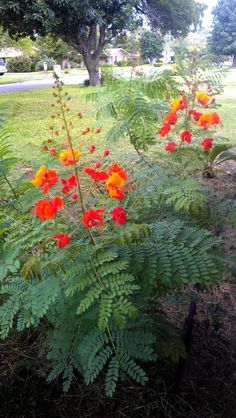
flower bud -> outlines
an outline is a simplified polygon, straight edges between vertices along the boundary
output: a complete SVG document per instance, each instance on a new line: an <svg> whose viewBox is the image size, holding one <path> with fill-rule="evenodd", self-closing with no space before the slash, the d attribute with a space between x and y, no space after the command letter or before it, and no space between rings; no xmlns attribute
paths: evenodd
<svg viewBox="0 0 236 418"><path fill-rule="evenodd" d="M110 154L110 152L107 148L106 150L104 150L103 156L106 157Z"/></svg>
<svg viewBox="0 0 236 418"><path fill-rule="evenodd" d="M100 168L101 166L101 162L99 161L98 160L95 164L96 169L97 168Z"/></svg>
<svg viewBox="0 0 236 418"><path fill-rule="evenodd" d="M50 151L50 154L53 156L55 156L57 153L56 149L54 148L53 147Z"/></svg>
<svg viewBox="0 0 236 418"><path fill-rule="evenodd" d="M78 194L76 193L72 193L71 197L72 197L73 200L77 200L78 198Z"/></svg>
<svg viewBox="0 0 236 418"><path fill-rule="evenodd" d="M96 146L93 144L91 145L90 146L90 151L91 155L96 149Z"/></svg>

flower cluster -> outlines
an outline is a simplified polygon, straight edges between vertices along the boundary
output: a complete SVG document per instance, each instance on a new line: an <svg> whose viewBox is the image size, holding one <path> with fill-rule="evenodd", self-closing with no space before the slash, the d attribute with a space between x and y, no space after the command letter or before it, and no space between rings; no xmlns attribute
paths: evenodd
<svg viewBox="0 0 236 418"><path fill-rule="evenodd" d="M54 199L48 200L39 200L35 208L35 215L39 217L40 217L41 221L45 221L47 219L51 219L55 217L58 211L62 208L64 203L62 198L60 196L56 196Z"/></svg>
<svg viewBox="0 0 236 418"><path fill-rule="evenodd" d="M195 132L197 128L201 134L200 129L208 130L221 122L219 115L215 112L207 113L199 111L198 107L201 106L207 108L215 103L215 99L211 97L212 90L211 86L207 84L207 92L205 91L195 90L191 85L191 83L187 83L189 90L189 94L182 92L179 98L170 103L170 111L164 118L163 123L158 132L161 138L167 137L168 141L165 147L165 151L172 153L178 148L179 148L186 144L187 146L193 142L196 143L195 135L191 128L192 123ZM200 143L204 152L209 151L213 145L213 138L203 138ZM176 137L179 137L181 141L177 144Z"/></svg>
<svg viewBox="0 0 236 418"><path fill-rule="evenodd" d="M58 177L56 172L53 170L48 170L46 166L44 165L40 167L40 168L32 181L32 182L35 186L42 187L42 192L43 194L47 194L49 190L50 187L55 185L58 181Z"/></svg>
<svg viewBox="0 0 236 418"><path fill-rule="evenodd" d="M67 121L65 114L68 110L68 104L63 102L60 86L56 96L60 107L62 124L60 131L50 124L51 138L47 139L48 144L54 142L54 147L50 149L44 142L42 149L50 153L59 164L58 171L48 168L44 165L40 167L32 180L33 185L42 189L43 194L50 194L50 198L38 201L35 206L33 214L43 222L55 218L60 210L64 225L69 218L74 224L73 228L69 234L65 232L59 232L54 235L53 239L59 249L69 244L72 238L83 225L88 231L88 236L95 244L94 232L103 237L101 229L105 227L105 219L110 220L120 225L125 225L127 218L127 214L123 206L111 207L114 200L123 200L128 190L128 176L125 170L116 162L109 165L106 160L110 153L109 149L104 150L99 160L94 159L96 152L96 144L86 145L92 135L101 133L101 128L92 129L88 127L81 130L81 141L74 145L71 129L73 125L72 120ZM51 117L54 122L60 117L57 113ZM79 121L83 118L82 112L77 114ZM51 196L53 186L56 196ZM103 165L103 169L99 168Z"/></svg>

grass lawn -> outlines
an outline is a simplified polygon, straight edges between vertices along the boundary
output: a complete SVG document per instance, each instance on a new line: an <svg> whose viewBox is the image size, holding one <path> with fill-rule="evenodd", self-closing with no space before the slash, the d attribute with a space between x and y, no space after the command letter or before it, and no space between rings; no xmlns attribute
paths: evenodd
<svg viewBox="0 0 236 418"><path fill-rule="evenodd" d="M44 88L31 91L3 94L0 95L0 108L8 109L9 117L9 125L11 133L11 139L13 147L13 151L17 156L29 161L35 160L42 155L40 147L43 141L47 140L50 136L50 131L48 127L52 122L50 116L53 110L50 104L53 102L52 89L48 89ZM77 128L78 132L86 126L91 126L92 121L90 105L80 102L80 92L84 87L75 87L64 88L70 94L73 99L71 102L71 112L74 116L78 112L82 112L85 116ZM60 125L55 127L59 129Z"/></svg>
<svg viewBox="0 0 236 418"><path fill-rule="evenodd" d="M6 108L9 114L11 133L11 137L14 153L25 160L30 161L43 157L40 148L43 141L47 139L50 135L48 127L51 123L50 115L52 111L51 105L52 101L52 89L43 88L25 92L0 94L0 108ZM236 145L236 122L235 118L236 110L236 71L232 70L225 81L225 90L223 95L217 98L217 102L222 106L217 110L221 116L224 124L221 134ZM72 97L71 106L72 112L75 116L77 112L82 112L84 117L77 127L74 133L78 134L85 126L96 126L100 125L96 121L93 112L94 105L85 103L79 99L84 92L84 87L73 86L65 88ZM94 139L98 141L102 139L102 134ZM88 88L85 92L89 92Z"/></svg>
<svg viewBox="0 0 236 418"><path fill-rule="evenodd" d="M223 95L217 97L217 102L222 106L218 109L222 119L224 127L223 126L222 134L232 143L236 145L236 69L231 70L224 82L225 89Z"/></svg>

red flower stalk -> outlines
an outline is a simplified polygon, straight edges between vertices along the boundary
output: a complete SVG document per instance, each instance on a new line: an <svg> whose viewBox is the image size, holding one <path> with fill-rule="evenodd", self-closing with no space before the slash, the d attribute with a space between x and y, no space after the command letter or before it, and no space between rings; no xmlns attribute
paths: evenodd
<svg viewBox="0 0 236 418"><path fill-rule="evenodd" d="M82 221L87 228L90 229L93 227L99 228L100 227L104 227L104 221L100 214L102 213L106 213L104 209L97 209L95 210L91 209L87 211L86 211L82 218Z"/></svg>
<svg viewBox="0 0 236 418"><path fill-rule="evenodd" d="M56 241L56 244L58 248L61 248L67 245L70 241L70 239L68 235L64 233L59 233L54 236L54 240Z"/></svg>

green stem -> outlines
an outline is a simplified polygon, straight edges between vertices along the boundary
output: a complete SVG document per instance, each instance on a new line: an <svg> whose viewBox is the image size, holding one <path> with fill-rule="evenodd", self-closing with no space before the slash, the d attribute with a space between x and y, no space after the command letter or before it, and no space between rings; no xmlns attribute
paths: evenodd
<svg viewBox="0 0 236 418"><path fill-rule="evenodd" d="M4 178L7 183L9 186L15 198L18 202L20 205L21 206L22 206L21 203L20 203L17 195L14 188L13 187L5 174L4 173Z"/></svg>

